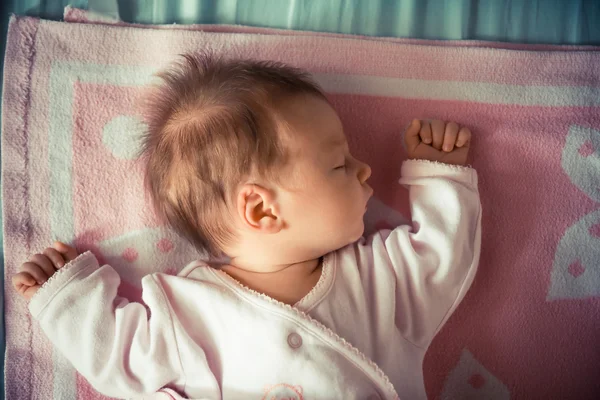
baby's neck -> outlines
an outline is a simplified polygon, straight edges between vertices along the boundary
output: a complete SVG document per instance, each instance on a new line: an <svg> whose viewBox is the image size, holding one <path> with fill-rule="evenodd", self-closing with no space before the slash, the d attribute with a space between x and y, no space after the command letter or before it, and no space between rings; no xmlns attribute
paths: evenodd
<svg viewBox="0 0 600 400"><path fill-rule="evenodd" d="M279 301L290 305L294 305L309 293L319 280L322 272L322 258L321 258L288 265L283 265L272 268L273 272L256 272L236 266L234 259L230 265L222 266L221 270L225 272L233 278L249 288L258 292L269 296Z"/></svg>

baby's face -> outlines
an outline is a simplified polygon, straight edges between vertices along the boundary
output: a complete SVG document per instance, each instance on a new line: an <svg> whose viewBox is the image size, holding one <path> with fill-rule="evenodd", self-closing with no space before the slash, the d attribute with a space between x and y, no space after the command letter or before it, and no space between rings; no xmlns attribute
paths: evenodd
<svg viewBox="0 0 600 400"><path fill-rule="evenodd" d="M372 196L373 190L366 182L371 173L371 167L351 156L339 116L326 101L310 96L302 96L286 102L283 110L286 121L289 125L290 138L286 141L291 151L292 155L289 167L290 181L283 183L281 206L284 218L289 224L296 244L316 257L337 249L355 241L363 234L364 228L363 218L368 200Z"/></svg>

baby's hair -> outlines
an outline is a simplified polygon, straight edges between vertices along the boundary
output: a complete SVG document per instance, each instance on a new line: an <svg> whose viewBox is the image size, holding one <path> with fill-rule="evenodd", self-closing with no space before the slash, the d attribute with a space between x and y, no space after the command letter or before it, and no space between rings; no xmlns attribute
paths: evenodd
<svg viewBox="0 0 600 400"><path fill-rule="evenodd" d="M254 171L262 177L276 179L276 170L287 161L288 155L282 143L280 132L282 121L277 110L277 104L288 97L305 94L326 98L319 86L305 72L278 62L229 59L205 52L194 54L185 54L168 68L158 73L159 83L151 86L144 100L147 130L143 136L139 155L145 166L145 186L157 215L175 231L194 245L196 249L214 256L222 255L224 246L234 240L227 205L233 198L235 188Z"/></svg>

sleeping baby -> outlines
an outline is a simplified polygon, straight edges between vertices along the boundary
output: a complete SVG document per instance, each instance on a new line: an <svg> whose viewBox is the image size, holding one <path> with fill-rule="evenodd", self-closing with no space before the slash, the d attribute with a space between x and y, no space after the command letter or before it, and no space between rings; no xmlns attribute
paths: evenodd
<svg viewBox="0 0 600 400"><path fill-rule="evenodd" d="M118 296L119 276L110 265L100 265L95 256L59 242L28 259L13 278L13 285L29 303L29 310L53 344L101 394L122 398L146 396L170 398L216 399L426 399L422 366L427 347L461 301L473 281L479 259L481 235L481 212L476 171L466 165L471 141L471 131L452 122L413 120L403 135L408 158L402 165L400 183L409 189L412 223L364 237L363 215L373 191L369 185L370 166L352 156L340 120L321 88L304 72L277 62L227 59L204 53L185 55L159 75L159 81L148 90L146 108L148 128L142 139L140 158L144 163L146 188L159 218L215 261L193 261L176 276L158 273L143 277L143 305Z"/></svg>

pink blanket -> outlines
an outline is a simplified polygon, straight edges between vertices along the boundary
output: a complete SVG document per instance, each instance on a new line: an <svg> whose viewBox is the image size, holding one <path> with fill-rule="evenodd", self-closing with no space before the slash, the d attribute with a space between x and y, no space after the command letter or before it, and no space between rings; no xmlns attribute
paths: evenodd
<svg viewBox="0 0 600 400"><path fill-rule="evenodd" d="M54 22L24 17L11 18L7 44L2 115L2 164L5 250L6 336L6 398L101 399L52 348L28 314L26 302L15 295L9 278L28 255L41 250L55 239L75 242L80 250L91 249L124 277L122 292L136 299L142 275L159 270L174 273L196 255L187 245L155 222L144 200L140 169L133 159L137 146L136 135L144 128L134 104L152 74L182 52L204 48L239 56L278 60L310 70L328 92L345 125L353 151L373 167L372 185L377 193L366 217L369 230L403 221L408 215L406 193L397 183L403 152L400 135L411 118L437 118L466 124L474 133L473 165L479 170L483 208L483 246L480 270L466 299L432 344L424 364L428 397L435 399L600 399L600 53L598 48L546 46L517 46L477 42L442 42L369 38L234 27L146 27L90 21L78 10L69 9L66 16L72 22Z"/></svg>

